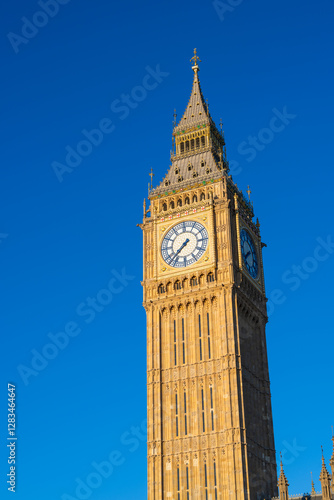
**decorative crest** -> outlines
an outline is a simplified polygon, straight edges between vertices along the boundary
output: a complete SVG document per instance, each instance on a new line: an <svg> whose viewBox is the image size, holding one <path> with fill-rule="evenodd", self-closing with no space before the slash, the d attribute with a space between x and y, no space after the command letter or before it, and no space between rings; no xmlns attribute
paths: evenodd
<svg viewBox="0 0 334 500"><path fill-rule="evenodd" d="M249 199L250 202L250 198L251 192L249 184L247 187L247 192Z"/></svg>
<svg viewBox="0 0 334 500"><path fill-rule="evenodd" d="M194 51L194 55L190 60L190 62L194 61L194 64L192 68L195 71L193 72L197 72L199 69L197 62L197 61L202 62L197 55L197 50L195 47Z"/></svg>

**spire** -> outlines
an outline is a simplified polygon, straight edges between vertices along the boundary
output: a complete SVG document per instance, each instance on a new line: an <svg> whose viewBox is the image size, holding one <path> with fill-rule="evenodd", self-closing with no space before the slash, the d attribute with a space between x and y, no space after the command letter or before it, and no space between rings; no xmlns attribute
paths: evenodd
<svg viewBox="0 0 334 500"><path fill-rule="evenodd" d="M311 471L311 496L315 496L316 494L315 487L313 479L313 474Z"/></svg>
<svg viewBox="0 0 334 500"><path fill-rule="evenodd" d="M278 484L280 496L280 500L288 500L288 488L289 484L284 472L282 460L282 455L280 452L280 466L281 470L280 471L280 475L278 480Z"/></svg>
<svg viewBox="0 0 334 500"><path fill-rule="evenodd" d="M321 445L322 455L322 466L319 479L321 483L322 491L322 500L331 500L331 491L330 476L326 468L323 452L323 448Z"/></svg>
<svg viewBox="0 0 334 500"><path fill-rule="evenodd" d="M150 197L183 190L199 184L205 185L206 183L221 179L222 175L226 175L229 169L227 160L224 136L219 131L210 115L208 107L202 92L199 80L199 64L200 60L195 49L194 55L191 59L193 73L193 84L188 104L181 118L176 123L176 114L174 114L173 143L173 150L171 154L171 163L167 173L160 185L150 191Z"/></svg>
<svg viewBox="0 0 334 500"><path fill-rule="evenodd" d="M199 70L198 61L202 62L197 55L197 50L194 48L194 57L189 61L194 61L194 65L192 67L194 74L192 89L189 101L185 111L178 125L174 128L174 132L181 132L194 126L203 126L213 124L213 121L209 113L208 106L205 100L202 92L198 75Z"/></svg>
<svg viewBox="0 0 334 500"><path fill-rule="evenodd" d="M333 450L332 455L330 460L330 464L332 473L332 489L334 485L334 440L333 425L332 427L332 434Z"/></svg>

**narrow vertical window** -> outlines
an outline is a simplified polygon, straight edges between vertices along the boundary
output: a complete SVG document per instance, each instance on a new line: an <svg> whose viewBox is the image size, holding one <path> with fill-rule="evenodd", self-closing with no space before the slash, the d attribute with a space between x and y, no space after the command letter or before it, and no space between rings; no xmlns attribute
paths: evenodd
<svg viewBox="0 0 334 500"><path fill-rule="evenodd" d="M185 435L187 435L187 405L186 392L184 392L184 415L185 431Z"/></svg>
<svg viewBox="0 0 334 500"><path fill-rule="evenodd" d="M178 500L180 500L180 474L179 465L177 468L177 488Z"/></svg>
<svg viewBox="0 0 334 500"><path fill-rule="evenodd" d="M208 489L207 472L207 465L205 462L204 466L205 482L205 496L206 500L208 500Z"/></svg>
<svg viewBox="0 0 334 500"><path fill-rule="evenodd" d="M182 318L182 341L183 357L183 364L185 364L185 341L184 324L184 318Z"/></svg>
<svg viewBox="0 0 334 500"><path fill-rule="evenodd" d="M200 360L202 360L202 340L201 323L201 317L202 316L198 315L199 325L199 340L200 356Z"/></svg>
<svg viewBox="0 0 334 500"><path fill-rule="evenodd" d="M204 404L204 391L202 387L201 391L202 405L202 427L204 433L205 431L205 421Z"/></svg>
<svg viewBox="0 0 334 500"><path fill-rule="evenodd" d="M176 423L176 435L178 438L179 433L178 424L178 397L176 392L175 397L175 407Z"/></svg>
<svg viewBox="0 0 334 500"><path fill-rule="evenodd" d="M208 339L208 356L210 360L211 358L211 349L210 332L210 328L209 313L207 313L207 323Z"/></svg>
<svg viewBox="0 0 334 500"><path fill-rule="evenodd" d="M176 336L176 320L174 320L174 364L176 367L177 363L177 353Z"/></svg>
<svg viewBox="0 0 334 500"><path fill-rule="evenodd" d="M189 498L189 468L187 465L186 470L186 486L187 500L189 500L190 496Z"/></svg>
<svg viewBox="0 0 334 500"><path fill-rule="evenodd" d="M210 394L211 406L210 410L211 414L211 421L212 427L212 431L214 431L214 418L213 401L213 391L211 386L210 389Z"/></svg>
<svg viewBox="0 0 334 500"><path fill-rule="evenodd" d="M217 478L216 467L216 463L214 460L214 486L215 496L215 500L217 500Z"/></svg>

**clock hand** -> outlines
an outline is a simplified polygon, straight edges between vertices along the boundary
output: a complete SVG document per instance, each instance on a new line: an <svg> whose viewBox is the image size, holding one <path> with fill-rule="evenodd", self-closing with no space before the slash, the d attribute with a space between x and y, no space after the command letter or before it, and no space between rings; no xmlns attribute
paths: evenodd
<svg viewBox="0 0 334 500"><path fill-rule="evenodd" d="M250 251L245 255L245 259L247 259L247 258L251 253L251 251Z"/></svg>
<svg viewBox="0 0 334 500"><path fill-rule="evenodd" d="M177 252L176 252L174 256L171 260L171 262L174 260L181 251L188 243L191 240L187 239L186 240L181 246Z"/></svg>

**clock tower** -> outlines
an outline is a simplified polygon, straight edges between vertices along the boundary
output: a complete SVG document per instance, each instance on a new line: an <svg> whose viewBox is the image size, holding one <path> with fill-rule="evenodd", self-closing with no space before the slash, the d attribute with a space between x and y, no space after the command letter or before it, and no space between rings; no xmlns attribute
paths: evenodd
<svg viewBox="0 0 334 500"><path fill-rule="evenodd" d="M265 329L267 319L260 228L258 221L254 223L253 206L237 187L230 176L223 133L214 124L200 86L197 50L192 58L194 77L190 99L180 122L174 126L173 135L174 145L169 170L159 186L150 189L148 210L144 201L143 236L143 278L144 306L147 316L147 406L148 428L148 500L248 500L267 499L277 495L277 478Z"/></svg>

